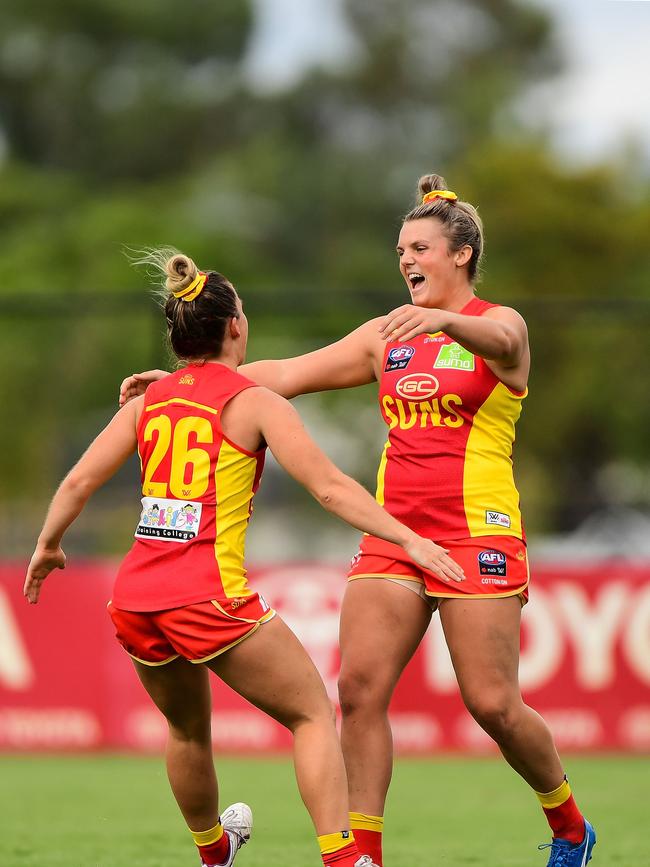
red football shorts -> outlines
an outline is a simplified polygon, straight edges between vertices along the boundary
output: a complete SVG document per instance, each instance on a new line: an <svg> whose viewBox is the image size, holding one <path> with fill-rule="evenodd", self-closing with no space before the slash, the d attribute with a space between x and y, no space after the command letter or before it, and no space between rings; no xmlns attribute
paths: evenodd
<svg viewBox="0 0 650 867"><path fill-rule="evenodd" d="M371 578L404 579L418 582L424 585L427 596L439 598L495 598L516 595L520 595L524 604L528 599L529 573L526 546L521 540L510 536L485 536L437 543L448 550L450 555L464 570L465 580L461 582L447 581L433 573L421 568L411 560L401 547L372 536L364 536L359 551L352 560L347 579Z"/></svg>
<svg viewBox="0 0 650 867"><path fill-rule="evenodd" d="M161 611L135 612L118 609L109 601L108 610L116 630L117 639L129 655L137 661L150 666L164 665L180 656L194 663L206 662L229 649L255 632L261 624L271 619L276 614L257 593L240 601L235 615L227 613L222 603L213 600Z"/></svg>

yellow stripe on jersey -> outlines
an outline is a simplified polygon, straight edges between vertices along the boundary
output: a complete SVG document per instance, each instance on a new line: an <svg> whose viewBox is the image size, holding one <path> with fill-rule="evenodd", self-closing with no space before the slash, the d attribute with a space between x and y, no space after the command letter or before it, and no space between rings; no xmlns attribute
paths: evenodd
<svg viewBox="0 0 650 867"><path fill-rule="evenodd" d="M520 416L522 401L526 394L516 395L503 383L499 382L474 416L472 426L466 446L463 481L464 508L470 536L505 535L522 538L522 523L519 505L519 496L514 482L511 453L515 435L515 424ZM491 511L495 516L495 522L489 521L487 516ZM506 517L509 523L506 527Z"/></svg>
<svg viewBox="0 0 650 867"><path fill-rule="evenodd" d="M391 444L388 439L384 445L384 449L381 458L377 474L377 478L376 499L379 504L383 506L385 501L384 497L385 479L385 475L387 463L387 452Z"/></svg>
<svg viewBox="0 0 650 867"><path fill-rule="evenodd" d="M179 404L185 406L189 406L201 409L211 414L216 415L218 414L218 410L213 407L211 407L195 402L178 397L174 397L169 400L145 406L144 411L146 412L150 411L173 404Z"/></svg>
<svg viewBox="0 0 650 867"><path fill-rule="evenodd" d="M219 569L224 593L227 598L252 595L247 585L246 572L243 565L244 559L245 537L253 494L253 486L257 468L257 459L244 454L224 440L220 449L215 472L216 526L215 555Z"/></svg>

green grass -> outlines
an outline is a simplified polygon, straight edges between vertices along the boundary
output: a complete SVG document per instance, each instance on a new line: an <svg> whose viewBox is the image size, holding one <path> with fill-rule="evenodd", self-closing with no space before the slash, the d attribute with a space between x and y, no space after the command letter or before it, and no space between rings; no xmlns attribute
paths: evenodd
<svg viewBox="0 0 650 867"><path fill-rule="evenodd" d="M94 756L0 756L0 865L7 867L195 867L199 862L168 788L162 759L112 755ZM496 759L440 758L398 761L386 814L385 867L448 867L464 865L487 867L545 867L548 853L536 851L536 844L549 839L548 829L534 797L504 763ZM316 867L320 863L309 821L296 792L291 764L284 759L245 759L218 760L223 805L239 799L251 803L255 816L254 840L239 854L236 867ZM650 862L650 835L647 814L650 797L650 762L646 757L571 757L566 763L577 799L600 834L593 861L594 867L646 867Z"/></svg>

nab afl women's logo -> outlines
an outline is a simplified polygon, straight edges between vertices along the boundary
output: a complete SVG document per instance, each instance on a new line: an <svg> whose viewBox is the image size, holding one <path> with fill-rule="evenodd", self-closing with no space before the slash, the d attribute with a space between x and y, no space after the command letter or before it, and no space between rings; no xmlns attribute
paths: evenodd
<svg viewBox="0 0 650 867"><path fill-rule="evenodd" d="M425 400L435 395L439 387L439 383L436 377L431 374L425 373L414 373L405 376L400 379L396 386L396 392L402 397L408 400Z"/></svg>

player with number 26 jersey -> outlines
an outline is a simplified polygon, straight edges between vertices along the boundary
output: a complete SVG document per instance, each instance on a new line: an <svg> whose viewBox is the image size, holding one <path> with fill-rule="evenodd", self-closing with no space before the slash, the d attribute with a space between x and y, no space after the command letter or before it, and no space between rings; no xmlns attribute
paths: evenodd
<svg viewBox="0 0 650 867"><path fill-rule="evenodd" d="M189 365L148 387L137 434L142 470L142 510L132 547L119 569L112 601L116 608L133 611L161 610L216 599L229 613L240 613L259 598L248 586L243 563L245 536L252 508L252 501L262 474L265 450L249 452L227 439L221 427L220 415L227 402L240 392L256 384L221 364Z"/></svg>

